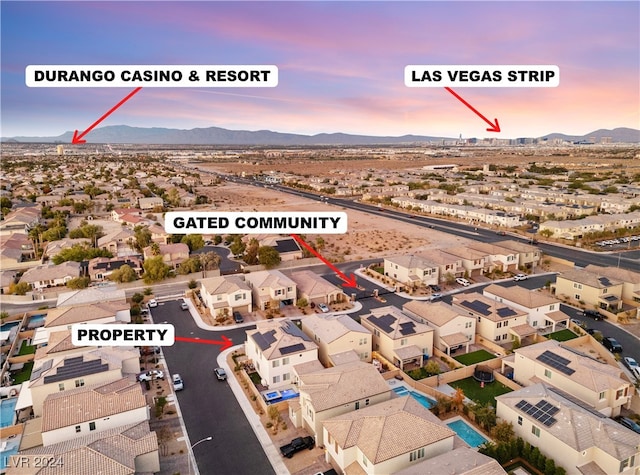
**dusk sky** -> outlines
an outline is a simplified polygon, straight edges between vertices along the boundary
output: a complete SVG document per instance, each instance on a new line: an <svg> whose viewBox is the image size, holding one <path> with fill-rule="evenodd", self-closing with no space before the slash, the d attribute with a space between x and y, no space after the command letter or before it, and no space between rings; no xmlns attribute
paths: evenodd
<svg viewBox="0 0 640 475"><path fill-rule="evenodd" d="M309 134L338 132L372 135L396 135L412 134L457 137L535 137L554 132L582 135L599 128L640 127L640 2L482 2L21 2L1 1L1 136L58 135L75 129L84 130L134 88L28 88L25 84L25 66L32 64L273 64L279 68L279 85L275 88L145 88L100 124L179 128L210 127ZM502 133L486 133L487 125L443 88L407 88L404 83L404 66L425 64L558 65L561 84L556 88L455 88L456 92L489 119L499 118Z"/></svg>

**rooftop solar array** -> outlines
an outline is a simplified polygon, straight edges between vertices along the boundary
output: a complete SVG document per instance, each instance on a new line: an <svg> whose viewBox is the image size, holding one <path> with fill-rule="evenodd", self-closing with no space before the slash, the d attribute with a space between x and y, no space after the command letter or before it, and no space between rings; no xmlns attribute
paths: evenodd
<svg viewBox="0 0 640 475"><path fill-rule="evenodd" d="M275 336L275 330L271 330L264 333L257 332L252 335L253 339L262 351L264 351L270 347L276 340L274 334Z"/></svg>
<svg viewBox="0 0 640 475"><path fill-rule="evenodd" d="M558 370L567 375L574 374L575 370L567 366L571 361L552 352L547 350L536 358L536 359L549 366L553 368Z"/></svg>
<svg viewBox="0 0 640 475"><path fill-rule="evenodd" d="M400 333L403 335L408 335L416 333L415 328L415 323L413 322L406 322L400 324Z"/></svg>
<svg viewBox="0 0 640 475"><path fill-rule="evenodd" d="M598 280L603 286L611 286L612 284L610 280L606 277L599 277Z"/></svg>
<svg viewBox="0 0 640 475"><path fill-rule="evenodd" d="M524 400L521 400L516 404L516 408L548 427L550 427L558 421L553 417L560 409L541 399L535 406Z"/></svg>
<svg viewBox="0 0 640 475"><path fill-rule="evenodd" d="M491 314L490 305L478 300L470 301L461 301L462 305L473 310L478 313L483 314L481 315L487 316Z"/></svg>
<svg viewBox="0 0 640 475"><path fill-rule="evenodd" d="M389 314L386 314L379 317L372 315L367 319L372 322L386 333L390 333L393 331L392 326L396 321L396 317Z"/></svg>
<svg viewBox="0 0 640 475"><path fill-rule="evenodd" d="M101 359L97 359L86 361L84 361L82 356L64 360L63 364L57 368L55 374L44 376L44 383L49 383L71 379L77 377L108 371L109 367L108 363L103 363Z"/></svg>
<svg viewBox="0 0 640 475"><path fill-rule="evenodd" d="M274 247L279 253L298 251L300 251L300 248L297 243L294 239L282 239L277 241Z"/></svg>
<svg viewBox="0 0 640 475"><path fill-rule="evenodd" d="M517 312L512 309L508 307L502 307L498 309L496 313L501 317L503 318L505 317L509 317L517 315Z"/></svg>
<svg viewBox="0 0 640 475"><path fill-rule="evenodd" d="M283 355L289 354L302 351L305 349L305 345L301 343L296 344L285 347L279 349L280 353Z"/></svg>

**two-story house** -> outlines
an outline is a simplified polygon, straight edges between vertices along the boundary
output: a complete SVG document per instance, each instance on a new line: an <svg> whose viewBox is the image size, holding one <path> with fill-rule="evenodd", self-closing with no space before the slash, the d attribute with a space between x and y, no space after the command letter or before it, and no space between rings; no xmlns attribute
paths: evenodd
<svg viewBox="0 0 640 475"><path fill-rule="evenodd" d="M295 282L298 293L298 298L306 299L309 304L314 303L323 303L328 305L346 299L344 292L338 287L332 284L317 274L309 270L291 272L291 279Z"/></svg>
<svg viewBox="0 0 640 475"><path fill-rule="evenodd" d="M542 252L538 247L513 240L505 240L494 243L497 246L508 249L517 253L519 266L525 269L535 270L540 264L542 256Z"/></svg>
<svg viewBox="0 0 640 475"><path fill-rule="evenodd" d="M360 360L370 363L372 359L372 333L348 315L340 315L325 317L315 314L304 317L301 321L303 332L309 336L318 346L318 356L321 363L326 367L333 366L331 356L351 350L357 353Z"/></svg>
<svg viewBox="0 0 640 475"><path fill-rule="evenodd" d="M274 306L277 308L284 305L290 305L294 303L297 297L297 287L295 282L278 270L252 272L245 275L246 281L252 289L253 302L256 307L261 310L265 310Z"/></svg>
<svg viewBox="0 0 640 475"><path fill-rule="evenodd" d="M490 269L492 270L496 269L502 272L517 272L519 267L519 253L507 248L494 244L472 241L467 245L469 249L484 253Z"/></svg>
<svg viewBox="0 0 640 475"><path fill-rule="evenodd" d="M404 285L408 287L425 286L432 284L437 285L440 279L439 272L439 266L435 263L429 261L425 258L413 255L398 255L396 256L388 257L384 259L384 275L388 276Z"/></svg>
<svg viewBox="0 0 640 475"><path fill-rule="evenodd" d="M249 286L240 275L230 275L207 278L201 280L201 296L206 306L210 311L212 315L217 315L226 311L230 316L235 311L243 311L250 312L252 308L252 292Z"/></svg>
<svg viewBox="0 0 640 475"><path fill-rule="evenodd" d="M583 270L572 270L559 274L556 278L556 282L551 287L558 297L567 296L571 301L582 303L591 309L601 309L615 313L622 307L622 294L623 282L614 278L610 278L604 275L600 275L587 272Z"/></svg>

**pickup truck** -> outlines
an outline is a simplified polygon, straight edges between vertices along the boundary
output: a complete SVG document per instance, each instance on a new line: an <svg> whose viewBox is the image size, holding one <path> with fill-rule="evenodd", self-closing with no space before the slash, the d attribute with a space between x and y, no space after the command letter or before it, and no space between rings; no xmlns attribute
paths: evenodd
<svg viewBox="0 0 640 475"><path fill-rule="evenodd" d="M288 458L292 458L295 453L302 450L306 448L310 450L313 449L315 442L312 436L308 436L306 437L300 437L292 439L290 443L279 448L283 456Z"/></svg>

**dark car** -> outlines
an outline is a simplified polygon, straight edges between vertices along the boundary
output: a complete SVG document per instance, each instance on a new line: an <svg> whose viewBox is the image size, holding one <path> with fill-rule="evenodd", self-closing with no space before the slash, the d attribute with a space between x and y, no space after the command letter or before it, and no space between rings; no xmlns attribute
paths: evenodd
<svg viewBox="0 0 640 475"><path fill-rule="evenodd" d="M430 284L429 287L433 292L441 292L441 290L442 290L440 286L434 284Z"/></svg>
<svg viewBox="0 0 640 475"><path fill-rule="evenodd" d="M606 349L607 348L610 352L615 353L622 353L623 349L621 345L617 341L615 338L611 337L605 337L602 342Z"/></svg>
<svg viewBox="0 0 640 475"><path fill-rule="evenodd" d="M630 429L635 432L640 434L640 425L631 419L626 417L620 416L615 418L616 421L622 425Z"/></svg>
<svg viewBox="0 0 640 475"><path fill-rule="evenodd" d="M583 316L591 318L595 320L599 320L603 319L603 316L596 310L583 310Z"/></svg>
<svg viewBox="0 0 640 475"><path fill-rule="evenodd" d="M243 317L242 316L239 311L234 311L233 313L234 321L237 323L243 323L244 321Z"/></svg>
<svg viewBox="0 0 640 475"><path fill-rule="evenodd" d="M308 449L309 450L313 449L315 442L313 437L308 436L302 437L294 438L290 443L280 447L281 454L288 458L292 458L295 453L304 449Z"/></svg>

